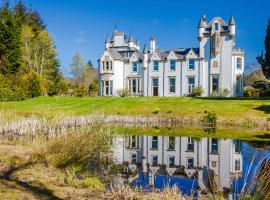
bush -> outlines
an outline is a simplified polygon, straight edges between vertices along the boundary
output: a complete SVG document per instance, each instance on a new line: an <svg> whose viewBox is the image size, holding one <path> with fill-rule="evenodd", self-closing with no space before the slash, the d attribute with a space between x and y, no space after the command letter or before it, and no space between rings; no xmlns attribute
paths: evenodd
<svg viewBox="0 0 270 200"><path fill-rule="evenodd" d="M203 125L203 126L210 127L216 127L217 121L217 117L216 113L212 112L205 111L204 113L206 114L204 115L202 120L201 121Z"/></svg>
<svg viewBox="0 0 270 200"><path fill-rule="evenodd" d="M82 166L84 169L90 166L94 169L101 169L102 161L100 154L109 152L110 148L109 142L112 138L109 131L104 130L102 123L97 122L87 127L78 129L76 130L72 130L66 134L50 140L45 144L45 148L41 149L41 154L44 159L50 164L54 166L62 168L63 167L65 168L69 166ZM72 176L72 171L71 176Z"/></svg>
<svg viewBox="0 0 270 200"><path fill-rule="evenodd" d="M86 91L84 86L80 86L76 91L76 97L82 97L86 95Z"/></svg>
<svg viewBox="0 0 270 200"><path fill-rule="evenodd" d="M151 113L155 114L159 114L160 110L161 109L157 108Z"/></svg>
<svg viewBox="0 0 270 200"><path fill-rule="evenodd" d="M121 97L125 97L130 96L129 90L126 88L124 89L120 89L115 92Z"/></svg>
<svg viewBox="0 0 270 200"><path fill-rule="evenodd" d="M220 95L223 97L228 97L230 94L230 90L226 88L225 88L221 90Z"/></svg>
<svg viewBox="0 0 270 200"><path fill-rule="evenodd" d="M0 75L0 101L18 101L23 100L27 97L26 96L22 87L18 85L22 85L24 84L19 84L15 82L10 79L6 78L2 75ZM20 81L19 78L17 79L18 83Z"/></svg>
<svg viewBox="0 0 270 200"><path fill-rule="evenodd" d="M92 96L97 96L98 92L98 82L97 81L93 81L89 86L89 95Z"/></svg>
<svg viewBox="0 0 270 200"><path fill-rule="evenodd" d="M31 98L41 96L45 89L44 83L43 82L39 75L34 72L29 72L28 74L24 75L23 79L24 83L24 86L27 97Z"/></svg>
<svg viewBox="0 0 270 200"><path fill-rule="evenodd" d="M197 97L202 96L202 95L204 91L202 87L200 86L196 87L194 87L192 91L192 96Z"/></svg>
<svg viewBox="0 0 270 200"><path fill-rule="evenodd" d="M256 89L251 86L248 86L244 88L244 96L247 97L259 97L259 92L256 90L258 89Z"/></svg>
<svg viewBox="0 0 270 200"><path fill-rule="evenodd" d="M257 90L260 97L269 97L270 95L270 83L267 81L255 81L253 85L252 83L252 87L256 89Z"/></svg>

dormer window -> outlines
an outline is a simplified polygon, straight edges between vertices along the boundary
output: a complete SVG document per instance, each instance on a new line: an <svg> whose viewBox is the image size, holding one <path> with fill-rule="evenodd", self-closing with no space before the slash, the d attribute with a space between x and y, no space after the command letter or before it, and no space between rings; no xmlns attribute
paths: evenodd
<svg viewBox="0 0 270 200"><path fill-rule="evenodd" d="M220 24L216 23L214 25L216 31L220 30L219 29L219 25Z"/></svg>

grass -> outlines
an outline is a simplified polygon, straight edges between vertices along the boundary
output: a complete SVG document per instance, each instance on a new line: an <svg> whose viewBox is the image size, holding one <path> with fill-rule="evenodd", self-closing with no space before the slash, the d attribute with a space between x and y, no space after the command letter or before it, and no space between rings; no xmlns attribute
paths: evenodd
<svg viewBox="0 0 270 200"><path fill-rule="evenodd" d="M80 98L76 97L61 97L41 97L18 102L2 102L1 104L2 114L8 118L14 118L14 116L27 116L31 115L51 117L58 116L81 115L85 115L97 112L102 112L108 114L134 115L137 114L152 115L157 109L159 114L170 115L177 115L195 117L202 114L205 110L216 113L219 117L228 118L244 118L265 117L269 117L270 109L270 99L250 99L228 98L202 98L180 97L151 97L117 98L95 97L84 97Z"/></svg>

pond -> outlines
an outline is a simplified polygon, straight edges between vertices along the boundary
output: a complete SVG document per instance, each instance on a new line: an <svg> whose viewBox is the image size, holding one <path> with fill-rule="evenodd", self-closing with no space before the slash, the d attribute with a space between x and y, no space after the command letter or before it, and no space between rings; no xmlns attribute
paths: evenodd
<svg viewBox="0 0 270 200"><path fill-rule="evenodd" d="M116 137L113 147L113 155L117 163L122 165L121 178L123 184L127 184L133 187L140 187L147 191L159 189L170 186L177 186L184 195L192 195L197 198L205 192L214 191L220 191L229 199L235 199L240 194L242 190L248 190L263 161L270 155L268 142L250 141L246 141L231 139L206 138L179 137L159 135L127 135Z"/></svg>

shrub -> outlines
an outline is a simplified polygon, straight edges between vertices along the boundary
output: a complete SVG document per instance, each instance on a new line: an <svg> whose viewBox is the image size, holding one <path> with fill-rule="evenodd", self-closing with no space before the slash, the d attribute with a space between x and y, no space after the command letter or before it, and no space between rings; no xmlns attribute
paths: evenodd
<svg viewBox="0 0 270 200"><path fill-rule="evenodd" d="M251 86L248 86L244 88L244 96L247 97L259 97L259 92L256 90L258 89L256 89Z"/></svg>
<svg viewBox="0 0 270 200"><path fill-rule="evenodd" d="M155 114L159 114L160 110L161 109L157 108L151 113Z"/></svg>
<svg viewBox="0 0 270 200"><path fill-rule="evenodd" d="M120 89L115 92L121 97L125 97L130 96L129 90L126 88L124 89Z"/></svg>
<svg viewBox="0 0 270 200"><path fill-rule="evenodd" d="M90 166L95 169L101 169L102 161L100 155L102 153L106 153L110 150L110 146L109 142L111 138L110 132L103 129L103 123L95 122L95 124L82 128L76 130L72 130L66 134L52 139L47 142L41 152L42 157L50 164L57 167L79 166L83 168Z"/></svg>
<svg viewBox="0 0 270 200"><path fill-rule="evenodd" d="M82 97L86 95L86 91L84 86L80 86L76 91L76 97Z"/></svg>
<svg viewBox="0 0 270 200"><path fill-rule="evenodd" d="M88 91L90 96L96 96L98 92L98 82L97 81L93 81L89 86L89 90Z"/></svg>
<svg viewBox="0 0 270 200"><path fill-rule="evenodd" d="M223 97L228 97L230 94L230 90L226 88L225 88L221 90L220 95Z"/></svg>
<svg viewBox="0 0 270 200"><path fill-rule="evenodd" d="M30 72L23 76L24 86L27 97L31 98L41 96L44 91L44 84L39 75L34 72Z"/></svg>
<svg viewBox="0 0 270 200"><path fill-rule="evenodd" d="M26 96L24 93L24 89L21 86L24 84L19 84L15 82L10 79L6 78L2 75L0 75L0 101L18 101L23 100L27 97ZM15 81L20 81L19 78Z"/></svg>
<svg viewBox="0 0 270 200"><path fill-rule="evenodd" d="M253 85L252 83L252 87L256 89L257 90L260 97L269 97L270 95L270 83L266 81L255 81Z"/></svg>
<svg viewBox="0 0 270 200"><path fill-rule="evenodd" d="M196 87L194 87L192 91L192 96L196 97L201 96L202 96L202 95L204 91L202 87L200 86Z"/></svg>
<svg viewBox="0 0 270 200"><path fill-rule="evenodd" d="M216 127L217 121L217 117L216 113L212 112L205 111L204 113L206 114L204 115L202 120L201 121L203 125L203 126L210 127Z"/></svg>

